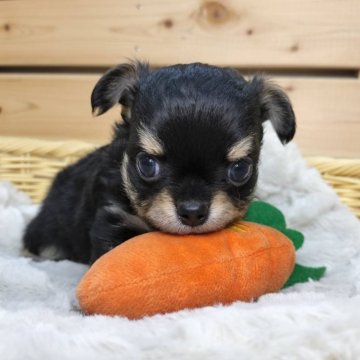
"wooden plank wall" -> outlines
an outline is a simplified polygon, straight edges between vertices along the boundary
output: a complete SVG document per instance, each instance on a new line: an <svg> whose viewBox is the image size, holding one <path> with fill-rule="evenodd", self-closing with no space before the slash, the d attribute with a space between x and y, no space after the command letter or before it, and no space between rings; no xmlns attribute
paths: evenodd
<svg viewBox="0 0 360 360"><path fill-rule="evenodd" d="M51 138L76 138L103 143L109 139L112 120L118 118L119 108L97 119L91 117L89 99L92 88L105 68L130 58L147 59L154 66L199 61L221 65L234 66L245 71L266 70L285 88L294 104L299 126L296 140L305 154L353 157L360 157L360 147L358 139L360 135L360 0L222 0L212 1L190 0L177 1L161 0L53 0L8 0L0 2L0 135Z"/></svg>

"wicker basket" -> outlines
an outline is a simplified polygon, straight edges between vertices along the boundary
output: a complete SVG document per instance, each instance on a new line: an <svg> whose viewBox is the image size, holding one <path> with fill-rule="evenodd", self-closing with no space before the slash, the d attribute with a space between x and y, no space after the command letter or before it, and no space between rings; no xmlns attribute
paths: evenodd
<svg viewBox="0 0 360 360"><path fill-rule="evenodd" d="M72 163L92 150L95 149L95 145L78 141L49 141L15 137L0 137L0 180L6 180L11 182L20 190L26 193L36 202L41 202L45 195L52 179L59 170Z"/></svg>
<svg viewBox="0 0 360 360"><path fill-rule="evenodd" d="M75 141L49 141L24 138L10 137L0 137L0 180L6 180L10 181L20 190L24 191L36 202L40 202L44 197L51 181L55 174L61 169L79 158L94 149L97 146L85 142ZM349 160L345 160L329 158L308 158L309 163L317 168L329 184L332 185L344 203L348 205L359 218L360 216L360 160L353 159Z"/></svg>

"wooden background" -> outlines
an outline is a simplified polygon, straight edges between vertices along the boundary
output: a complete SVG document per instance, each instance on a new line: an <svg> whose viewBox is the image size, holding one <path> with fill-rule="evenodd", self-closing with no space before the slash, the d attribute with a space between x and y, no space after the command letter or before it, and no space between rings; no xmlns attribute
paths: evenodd
<svg viewBox="0 0 360 360"><path fill-rule="evenodd" d="M96 81L106 68L129 58L146 59L154 66L199 61L220 65L232 65L249 74L258 70L267 72L286 89L294 105L298 120L298 132L295 139L305 154L360 158L360 0L223 0L211 1L189 0L126 0L0 0L0 134L56 139L73 138L102 143L109 139L112 121L119 118L119 108L99 118L91 118L90 93Z"/></svg>

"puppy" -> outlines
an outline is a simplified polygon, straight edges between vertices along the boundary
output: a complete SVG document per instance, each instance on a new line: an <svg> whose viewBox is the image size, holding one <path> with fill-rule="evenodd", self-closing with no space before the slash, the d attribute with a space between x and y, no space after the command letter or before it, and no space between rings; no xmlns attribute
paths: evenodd
<svg viewBox="0 0 360 360"><path fill-rule="evenodd" d="M262 122L270 119L282 143L286 143L293 138L295 131L295 118L289 99L283 91L258 75L248 82L234 69L217 67L198 63L165 67L158 70L150 70L147 64L140 63L120 64L106 72L94 88L91 99L93 112L100 116L116 104L121 104L123 121L115 124L112 142L98 149L73 165L66 168L57 175L39 213L28 226L24 238L24 248L34 254L54 259L68 259L84 263L90 263L119 244L134 236L156 229L167 232L182 234L211 232L222 228L243 216L252 197L257 178L258 159L263 135Z"/></svg>

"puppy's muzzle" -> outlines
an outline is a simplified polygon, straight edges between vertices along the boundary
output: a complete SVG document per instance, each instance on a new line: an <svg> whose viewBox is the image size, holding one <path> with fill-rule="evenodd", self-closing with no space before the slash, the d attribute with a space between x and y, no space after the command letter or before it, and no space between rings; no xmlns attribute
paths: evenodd
<svg viewBox="0 0 360 360"><path fill-rule="evenodd" d="M209 213L209 207L207 203L199 201L193 200L184 201L180 202L177 206L177 213L180 220L182 224L194 227L201 225L205 223L208 217Z"/></svg>

